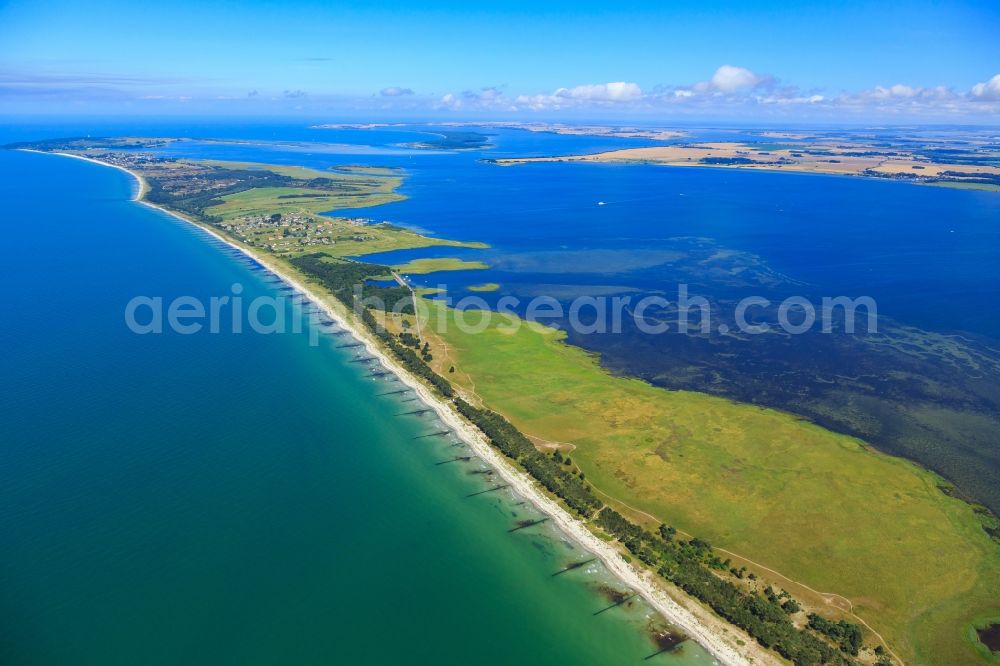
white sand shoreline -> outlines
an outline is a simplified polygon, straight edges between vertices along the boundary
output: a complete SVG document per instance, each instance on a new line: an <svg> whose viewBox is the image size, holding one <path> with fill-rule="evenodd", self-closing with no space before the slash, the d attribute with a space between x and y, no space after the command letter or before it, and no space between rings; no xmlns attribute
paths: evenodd
<svg viewBox="0 0 1000 666"><path fill-rule="evenodd" d="M312 290L276 266L262 253L257 253L230 240L211 228L141 199L148 188L143 178L127 168L78 155L22 149L30 152L70 157L117 169L129 174L139 183L139 191L133 195L133 200L197 227L256 261L272 273L304 295L359 342L407 387L411 388L474 453L493 468L513 490L540 510L568 537L595 555L616 578L642 596L651 607L707 650L721 664L728 666L748 666L752 664L781 664L786 663L774 654L762 648L751 638L681 593L686 603L680 603L667 592L665 585L655 574L640 569L624 560L616 547L598 538L580 521L541 491L530 476L517 468L490 444L479 429L465 421L449 403L434 394L377 344L371 335L361 330L329 305Z"/></svg>

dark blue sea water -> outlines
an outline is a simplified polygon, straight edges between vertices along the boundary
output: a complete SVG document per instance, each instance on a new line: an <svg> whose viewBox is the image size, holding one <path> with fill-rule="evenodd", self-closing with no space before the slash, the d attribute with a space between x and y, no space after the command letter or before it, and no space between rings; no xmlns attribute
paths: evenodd
<svg viewBox="0 0 1000 666"><path fill-rule="evenodd" d="M632 664L657 651L647 632L657 621L641 602L600 614L613 581L594 564L554 578L553 572L589 557L545 526L508 533L517 520L535 515L507 491L466 498L491 485L475 462L436 465L460 452L449 437L416 438L439 428L427 417L396 415L414 408L405 395L385 397L395 384L368 376L369 369L330 336L311 347L308 335L198 334L135 335L124 325L124 306L133 296L224 296L240 283L244 298L276 293L263 276L191 226L128 200L134 184L121 172L65 158L0 151L0 198L3 202L5 316L0 332L0 379L5 387L0 421L0 664L377 664L410 663L459 664ZM709 665L709 655L690 642L654 662Z"/></svg>

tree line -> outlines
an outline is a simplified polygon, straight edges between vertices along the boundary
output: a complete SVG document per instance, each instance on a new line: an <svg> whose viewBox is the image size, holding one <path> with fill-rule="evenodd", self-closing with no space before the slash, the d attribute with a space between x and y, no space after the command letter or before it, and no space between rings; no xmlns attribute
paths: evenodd
<svg viewBox="0 0 1000 666"><path fill-rule="evenodd" d="M354 310L359 286L361 298L376 297L372 300L391 310L403 299L407 302L396 311L413 312L411 291L401 286L386 287L370 284L369 281L390 274L391 270L388 266L335 259L324 253L311 253L291 259L291 263L301 271L320 280L323 286L347 307ZM411 341L398 338L381 326L369 308L364 307L360 314L363 325L383 343L408 371L424 379L445 397L454 397L454 389L446 379L433 371L411 346ZM414 340L412 334L404 333ZM430 356L425 352L424 357Z"/></svg>
<svg viewBox="0 0 1000 666"><path fill-rule="evenodd" d="M761 645L775 651L798 666L857 666L854 658L862 646L862 632L859 626L842 620L834 622L810 613L807 629L798 629L789 616L800 610L799 604L785 592L777 594L769 586L764 594L744 589L737 581L744 577L727 560L723 561L714 553L710 543L697 537L687 540L677 539L675 528L662 524L655 534L630 521L600 500L584 479L568 470L564 460L540 452L528 438L502 415L489 409L475 407L456 395L450 383L431 369L420 357L419 339L405 331L398 337L385 330L366 307L361 313L362 321L410 371L421 377L446 397L451 398L458 411L487 437L489 443L524 469L545 488L583 519L591 521L620 542L635 557L658 572L662 577L709 606L720 616L744 630ZM332 261L323 252L293 258L292 263L305 272L320 279L325 287L348 307L354 307L355 285L388 273L388 267L342 260ZM732 572L735 579L727 578L727 571ZM393 288L373 287L392 292ZM409 290L402 289L410 299Z"/></svg>
<svg viewBox="0 0 1000 666"><path fill-rule="evenodd" d="M574 511L582 517L589 518L603 505L587 484L553 459L537 450L528 438L524 435L503 416L490 410L476 408L460 398L455 398L454 402L460 413L479 428L487 437L492 445L499 449L503 454L517 462L548 490L560 498Z"/></svg>

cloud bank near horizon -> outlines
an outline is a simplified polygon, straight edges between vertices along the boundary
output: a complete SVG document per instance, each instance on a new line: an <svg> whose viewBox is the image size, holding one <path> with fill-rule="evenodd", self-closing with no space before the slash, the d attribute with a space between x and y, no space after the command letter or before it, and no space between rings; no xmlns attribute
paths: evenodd
<svg viewBox="0 0 1000 666"><path fill-rule="evenodd" d="M386 86L367 96L340 94L319 90L288 89L267 93L258 89L222 94L203 91L207 83L186 79L144 79L137 77L27 75L0 72L0 100L6 100L10 109L25 103L69 102L72 108L84 108L89 104L118 105L123 112L157 103L204 110L226 104L227 110L249 112L253 110L327 113L339 111L417 114L426 113L449 116L496 114L599 115L656 115L672 117L775 117L934 120L1000 120L1000 72L964 91L945 86L922 87L899 82L865 90L828 92L787 83L772 75L725 63L702 81L678 85L657 85L645 90L636 82L583 83L546 92L512 93L504 86L491 86L457 92L423 93L398 85ZM171 91L152 91L167 86ZM246 108L235 109L236 101Z"/></svg>
<svg viewBox="0 0 1000 666"><path fill-rule="evenodd" d="M797 86L783 83L773 75L756 73L746 68L724 63L706 80L687 85L661 86L645 91L637 83L624 81L560 88L549 94L506 95L494 88L443 95L434 104L435 108L456 111L558 111L614 108L639 112L674 111L679 113L720 112L750 109L808 109L830 112L844 111L859 115L872 114L883 116L932 117L980 117L1000 114L1000 73L966 91L958 91L947 86L921 87L898 83L860 91L825 94L817 90L804 90Z"/></svg>

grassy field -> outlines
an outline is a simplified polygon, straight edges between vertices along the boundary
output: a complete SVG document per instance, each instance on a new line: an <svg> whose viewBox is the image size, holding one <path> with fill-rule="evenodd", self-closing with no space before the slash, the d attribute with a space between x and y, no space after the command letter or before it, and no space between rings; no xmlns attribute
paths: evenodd
<svg viewBox="0 0 1000 666"><path fill-rule="evenodd" d="M374 167L342 166L332 167L328 170L323 170L291 165L283 165L249 162L214 160L188 160L192 163L233 169L263 170L298 179L327 178L345 182L372 182L374 178L363 178L363 176L384 178L390 191L401 184L400 173L390 169Z"/></svg>
<svg viewBox="0 0 1000 666"><path fill-rule="evenodd" d="M945 187L956 189L977 190L981 191L1000 192L1000 185L987 183L968 183L949 181L936 181L938 182L928 183L930 186Z"/></svg>
<svg viewBox="0 0 1000 666"><path fill-rule="evenodd" d="M457 366L449 377L486 405L501 412L538 443L556 445L569 453L596 488L630 507L632 516L661 520L809 586L834 607L849 608L849 599L854 613L882 635L907 663L968 664L983 660L968 634L972 622L1000 612L1000 545L988 538L971 507L939 490L940 479L908 462L878 453L857 440L828 431L784 413L691 392L672 392L604 372L594 356L562 342L562 333L535 325L523 326L513 335L500 330L509 319L496 316L482 334L461 333L454 324L452 312L435 305L450 324L434 345L435 364Z"/></svg>
<svg viewBox="0 0 1000 666"><path fill-rule="evenodd" d="M338 173L351 173L380 176L400 176L401 170L396 168L361 165L340 165L335 167L331 167L331 170Z"/></svg>
<svg viewBox="0 0 1000 666"><path fill-rule="evenodd" d="M473 292L494 292L500 290L501 284L491 282L487 283L472 285L468 287L467 286L467 290Z"/></svg>
<svg viewBox="0 0 1000 666"><path fill-rule="evenodd" d="M301 211L317 214L336 209L361 208L381 205L404 199L401 195L396 194L391 186L379 183L376 187L355 186L342 192L334 192L292 187L265 187L248 190L223 197L225 203L210 208L211 213L224 216Z"/></svg>
<svg viewBox="0 0 1000 666"><path fill-rule="evenodd" d="M357 256L394 250L441 246L473 248L487 247L481 243L469 243L428 237L390 224L363 224L348 218L323 215L326 211L373 207L405 199L396 190L402 181L397 173L382 169L359 171L354 169L322 171L292 166L281 166L240 162L200 161L200 164L236 169L259 169L298 179L324 178L336 182L337 190L323 190L298 187L260 187L220 197L223 203L205 209L207 214L221 217L229 232L244 242L283 254L322 251L337 257ZM280 213L288 224L289 236L279 236L284 230L254 226L252 219L258 217L268 217ZM432 260L417 260L428 263L459 260ZM470 262L460 268L480 268ZM431 270L455 270L445 267Z"/></svg>
<svg viewBox="0 0 1000 666"><path fill-rule="evenodd" d="M394 267L398 273L413 274L424 274L442 271L469 270L480 270L490 268L487 264L480 261L468 261L457 258L419 258Z"/></svg>

